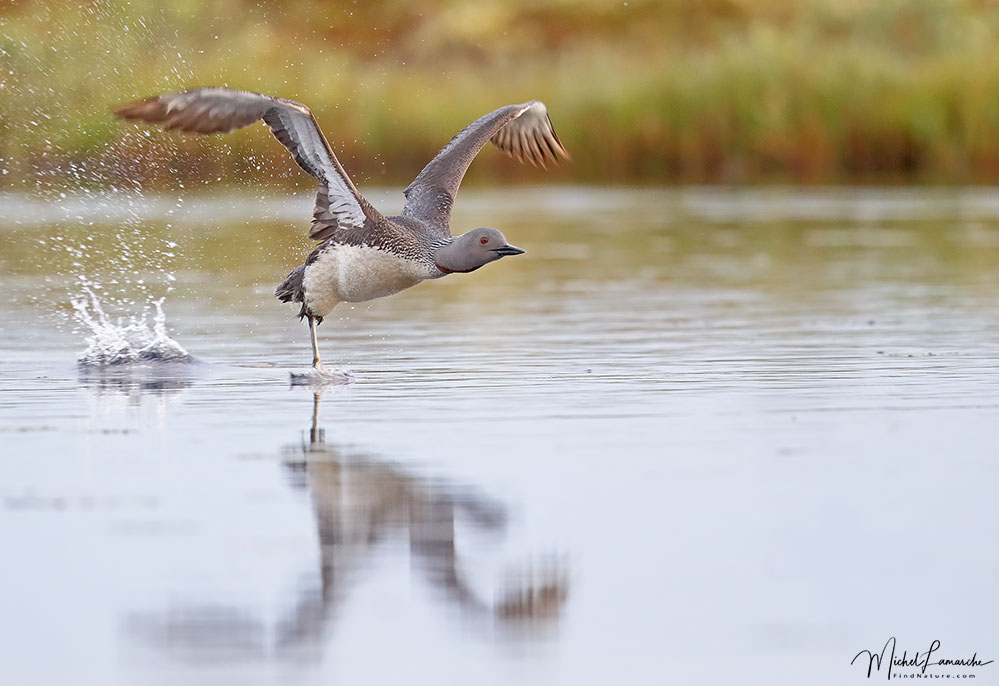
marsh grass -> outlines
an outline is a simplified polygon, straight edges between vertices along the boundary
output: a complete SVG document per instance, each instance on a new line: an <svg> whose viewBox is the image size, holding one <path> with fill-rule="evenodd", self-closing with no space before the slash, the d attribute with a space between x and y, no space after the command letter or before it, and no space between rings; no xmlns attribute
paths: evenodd
<svg viewBox="0 0 999 686"><path fill-rule="evenodd" d="M5 66L0 93L2 185L22 188L81 167L100 170L88 178L145 185L270 179L293 186L302 179L280 148L257 129L197 140L118 123L108 115L114 104L172 89L220 83L303 100L313 108L346 166L361 183L405 183L454 132L476 117L500 105L536 97L547 101L558 132L575 159L554 173L560 180L612 182L915 181L948 182L999 180L999 4L967 0L674 0L629 2L492 0L472 4L446 1L333 4L223 0L161 4L146 0L104 0L88 4L19 2L0 9L0 45ZM511 177L529 181L542 177L490 153L478 161L470 181Z"/></svg>

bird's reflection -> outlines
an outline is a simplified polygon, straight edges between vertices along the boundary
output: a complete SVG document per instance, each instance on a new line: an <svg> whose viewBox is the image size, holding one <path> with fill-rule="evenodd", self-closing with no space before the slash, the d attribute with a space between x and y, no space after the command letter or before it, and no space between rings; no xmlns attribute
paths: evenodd
<svg viewBox="0 0 999 686"><path fill-rule="evenodd" d="M550 559L532 564L532 572L509 581L492 600L477 590L461 562L456 543L456 523L463 535L495 539L506 527L506 510L501 504L471 490L418 477L389 462L327 442L318 422L322 391L316 391L313 398L311 427L301 442L283 448L282 463L294 487L307 490L312 501L319 549L318 583L303 583L273 628L243 609L214 606L181 606L168 610L166 614L133 616L130 627L158 646L174 651L194 653L199 657L237 657L300 654L304 648L320 649L353 585L373 569L377 545L386 539L408 539L413 574L436 590L440 603L480 627L546 625L556 622L567 595L568 579L560 562Z"/></svg>

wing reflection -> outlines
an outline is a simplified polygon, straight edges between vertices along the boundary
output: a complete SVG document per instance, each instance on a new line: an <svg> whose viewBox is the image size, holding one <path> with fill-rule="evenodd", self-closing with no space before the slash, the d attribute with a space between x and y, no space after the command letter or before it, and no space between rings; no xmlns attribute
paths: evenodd
<svg viewBox="0 0 999 686"><path fill-rule="evenodd" d="M518 626L538 622L547 626L556 621L567 596L568 580L562 564L555 560L536 561L531 573L506 581L492 601L480 590L459 556L456 539L497 539L507 526L505 506L474 491L416 476L395 465L362 452L329 443L318 423L321 391L315 393L308 439L283 449L283 465L294 486L308 491L314 512L319 551L318 583L303 583L271 627L242 608L183 605L158 614L133 616L130 626L138 635L166 650L219 659L258 656L321 653L324 642L355 582L366 578L383 557L378 557L379 544L386 540L407 541L412 574L435 590L441 604L481 627Z"/></svg>

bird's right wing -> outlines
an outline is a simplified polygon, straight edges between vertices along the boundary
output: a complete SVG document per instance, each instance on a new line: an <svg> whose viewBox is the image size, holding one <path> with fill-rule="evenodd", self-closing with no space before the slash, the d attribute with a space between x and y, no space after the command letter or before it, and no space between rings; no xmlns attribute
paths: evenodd
<svg viewBox="0 0 999 686"><path fill-rule="evenodd" d="M163 124L165 129L201 133L226 132L241 128L261 119L268 125L275 136L290 152L300 167L318 180L319 184L310 237L316 240L324 240L340 228L362 228L366 219L379 220L382 216L360 194L337 159L309 107L295 101L244 91L222 88L203 88L164 95L123 105L115 110L116 116Z"/></svg>
<svg viewBox="0 0 999 686"><path fill-rule="evenodd" d="M535 166L547 167L547 163L557 163L559 157L568 158L568 154L555 132L543 102L535 100L520 104L502 107L474 121L457 134L426 166L404 192L407 200L403 210L403 214L423 221L447 233L451 207L465 173L472 161L485 144L490 141L502 151L523 163L525 159Z"/></svg>

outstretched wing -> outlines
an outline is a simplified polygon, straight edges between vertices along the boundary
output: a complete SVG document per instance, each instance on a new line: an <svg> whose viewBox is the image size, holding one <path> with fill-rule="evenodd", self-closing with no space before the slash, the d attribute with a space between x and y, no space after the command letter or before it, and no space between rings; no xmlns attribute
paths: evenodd
<svg viewBox="0 0 999 686"><path fill-rule="evenodd" d="M382 217L360 194L337 159L309 108L295 101L226 88L202 88L182 92L166 94L124 105L114 111L118 117L164 124L165 129L201 133L228 132L262 119L281 143L288 149L299 166L319 181L319 185L310 237L322 241L339 228L361 228L367 218L376 220Z"/></svg>
<svg viewBox="0 0 999 686"><path fill-rule="evenodd" d="M546 167L549 162L557 163L559 156L569 159L569 155L559 140L550 121L545 104L536 100L521 104L503 107L475 121L458 133L428 164L404 192L407 200L402 214L425 221L447 231L451 207L466 170L481 148L489 141L505 152L522 162L526 159L536 166Z"/></svg>

